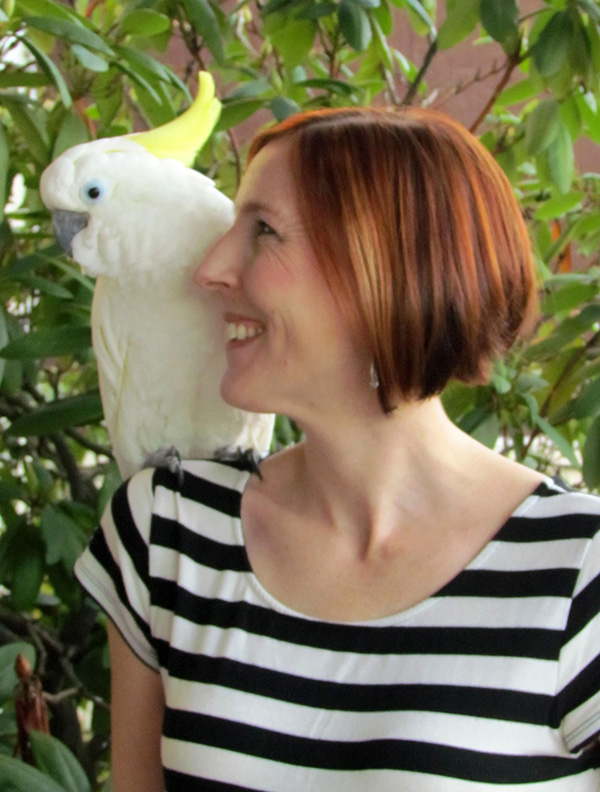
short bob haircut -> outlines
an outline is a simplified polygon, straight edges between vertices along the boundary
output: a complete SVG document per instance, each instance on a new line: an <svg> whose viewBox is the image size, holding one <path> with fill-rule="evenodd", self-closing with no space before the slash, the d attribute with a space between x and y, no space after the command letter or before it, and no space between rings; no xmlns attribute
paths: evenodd
<svg viewBox="0 0 600 792"><path fill-rule="evenodd" d="M464 127L442 113L428 109L341 108L320 110L296 115L259 134L251 143L250 160L265 146L276 140L288 140L300 214L328 284L343 310L357 326L374 361L379 381L379 401L384 412L392 412L398 399L424 399L439 393L451 378L474 384L486 381L492 360L504 354L534 317L537 305L535 269L527 231L509 181L488 151Z"/></svg>

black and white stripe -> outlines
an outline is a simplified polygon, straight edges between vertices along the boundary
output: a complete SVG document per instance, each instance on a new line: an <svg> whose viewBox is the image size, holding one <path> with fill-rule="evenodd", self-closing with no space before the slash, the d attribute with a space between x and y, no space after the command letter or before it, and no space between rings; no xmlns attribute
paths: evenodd
<svg viewBox="0 0 600 792"><path fill-rule="evenodd" d="M169 792L256 790L279 792L343 790L347 792L457 792L534 789L538 792L598 792L600 788L600 752L580 749L600 732L600 499L566 490L549 480L525 501L470 566L430 599L396 616L363 623L327 623L295 613L272 598L251 572L239 519L241 496L249 473L223 463L189 462L181 489L167 471L142 471L118 491L93 541L75 567L80 580L112 618L134 651L151 667L162 670L167 704L162 745L166 787Z"/></svg>

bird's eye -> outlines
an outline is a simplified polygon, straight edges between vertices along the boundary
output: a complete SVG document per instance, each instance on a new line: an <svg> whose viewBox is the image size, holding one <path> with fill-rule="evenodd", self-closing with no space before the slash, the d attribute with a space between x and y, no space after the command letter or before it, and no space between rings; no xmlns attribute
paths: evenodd
<svg viewBox="0 0 600 792"><path fill-rule="evenodd" d="M87 182L83 187L81 192L81 196L84 202L90 204L99 204L106 196L108 191L106 183L100 179L94 179Z"/></svg>

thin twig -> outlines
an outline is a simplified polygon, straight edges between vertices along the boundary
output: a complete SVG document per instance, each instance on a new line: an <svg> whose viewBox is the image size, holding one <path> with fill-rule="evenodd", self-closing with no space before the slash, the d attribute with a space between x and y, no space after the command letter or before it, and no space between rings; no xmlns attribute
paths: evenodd
<svg viewBox="0 0 600 792"><path fill-rule="evenodd" d="M83 447L97 455L107 456L110 460L114 457L109 447L100 444L90 440L83 436L82 433L73 428L68 428L64 430L66 435Z"/></svg>
<svg viewBox="0 0 600 792"><path fill-rule="evenodd" d="M437 43L437 39L433 39L430 44L422 64L414 80L409 86L405 95L401 102L401 105L410 105L416 95L421 83L423 80L426 73L430 66L438 47Z"/></svg>
<svg viewBox="0 0 600 792"><path fill-rule="evenodd" d="M89 503L91 494L90 489L82 477L76 460L64 439L59 433L51 433L49 438L53 444L70 486L72 498L85 503Z"/></svg>
<svg viewBox="0 0 600 792"><path fill-rule="evenodd" d="M236 174L236 191L239 187L242 176L242 169L241 158L238 144L232 128L227 130L227 135L229 139L231 148L234 158Z"/></svg>
<svg viewBox="0 0 600 792"><path fill-rule="evenodd" d="M484 120L495 103L498 97L509 81L513 71L519 64L521 60L519 53L519 47L517 47L515 53L508 58L505 70L488 101L468 131L475 134L478 128Z"/></svg>

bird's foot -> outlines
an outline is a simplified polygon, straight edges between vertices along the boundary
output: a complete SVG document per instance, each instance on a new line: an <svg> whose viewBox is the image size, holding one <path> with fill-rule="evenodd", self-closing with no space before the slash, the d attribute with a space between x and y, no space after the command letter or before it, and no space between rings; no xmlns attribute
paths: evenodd
<svg viewBox="0 0 600 792"><path fill-rule="evenodd" d="M184 476L181 458L180 454L175 446L161 447L146 457L143 467L152 467L166 469L173 475L177 477L177 481L179 488L183 483Z"/></svg>
<svg viewBox="0 0 600 792"><path fill-rule="evenodd" d="M253 448L243 449L240 447L235 448L227 447L223 447L216 450L214 457L217 461L230 463L243 470L248 470L262 479L260 471L259 464L262 458L261 454Z"/></svg>

